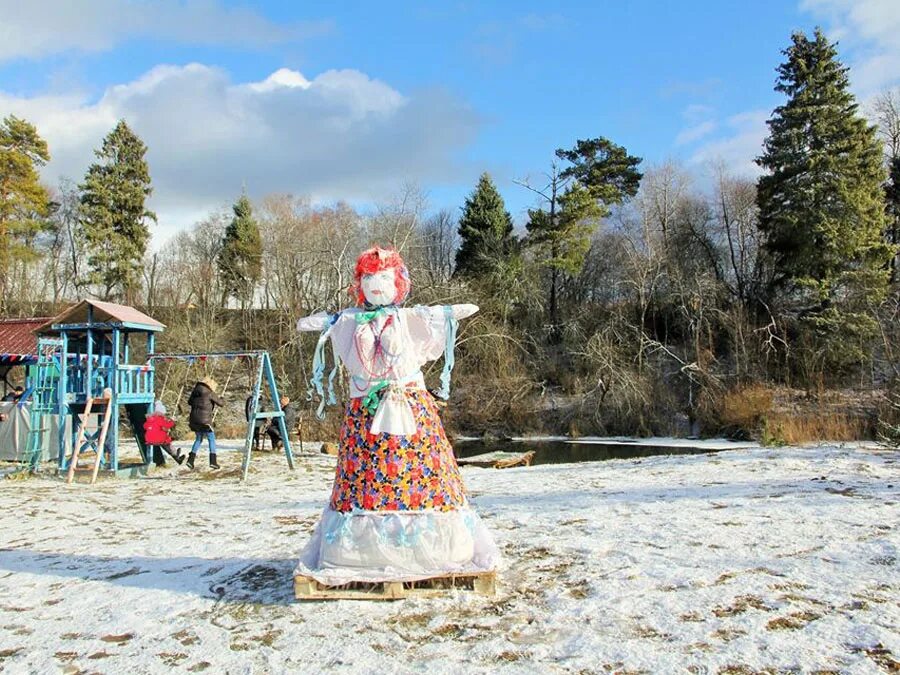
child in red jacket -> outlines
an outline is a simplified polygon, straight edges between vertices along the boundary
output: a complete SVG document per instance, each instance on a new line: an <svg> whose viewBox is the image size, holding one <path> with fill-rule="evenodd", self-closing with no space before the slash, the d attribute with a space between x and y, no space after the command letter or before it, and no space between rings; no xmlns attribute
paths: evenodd
<svg viewBox="0 0 900 675"><path fill-rule="evenodd" d="M165 450L179 465L185 460L180 451L173 451L171 444L172 440L168 432L174 427L175 422L166 416L167 411L163 403L158 399L154 406L154 412L144 421L145 439L146 446L153 448L153 460L157 467L165 466L165 458L160 450Z"/></svg>

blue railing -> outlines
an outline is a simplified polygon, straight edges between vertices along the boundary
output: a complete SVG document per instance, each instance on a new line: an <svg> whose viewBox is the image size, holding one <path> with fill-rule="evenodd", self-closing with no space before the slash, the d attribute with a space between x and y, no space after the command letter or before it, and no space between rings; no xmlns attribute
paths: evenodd
<svg viewBox="0 0 900 675"><path fill-rule="evenodd" d="M117 392L120 397L141 397L151 395L153 386L153 367L146 365L122 365L117 368L116 374L117 380Z"/></svg>
<svg viewBox="0 0 900 675"><path fill-rule="evenodd" d="M79 398L86 397L87 392L94 397L100 397L106 388L112 388L120 398L141 399L152 396L154 367L146 365L121 365L117 367L93 365L91 376L91 388L86 387L86 365L81 363L76 365L70 365L66 385L67 393Z"/></svg>

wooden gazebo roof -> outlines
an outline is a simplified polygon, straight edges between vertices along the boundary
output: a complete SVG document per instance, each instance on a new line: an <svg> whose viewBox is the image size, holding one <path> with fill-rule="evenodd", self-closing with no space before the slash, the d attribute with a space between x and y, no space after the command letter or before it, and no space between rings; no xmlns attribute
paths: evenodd
<svg viewBox="0 0 900 675"><path fill-rule="evenodd" d="M130 306L89 299L85 299L69 308L57 316L41 325L37 332L43 334L60 332L53 326L68 325L87 325L89 317L89 308L93 309L93 324L103 324L110 327L117 327L125 329L156 332L164 330L165 326L151 317Z"/></svg>

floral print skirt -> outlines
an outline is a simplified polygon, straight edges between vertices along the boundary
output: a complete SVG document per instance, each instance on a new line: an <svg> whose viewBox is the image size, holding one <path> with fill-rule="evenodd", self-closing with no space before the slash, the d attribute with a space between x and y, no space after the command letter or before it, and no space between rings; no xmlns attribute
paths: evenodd
<svg viewBox="0 0 900 675"><path fill-rule="evenodd" d="M449 573L485 572L496 569L501 557L489 531L468 503L457 463L445 434L432 396L424 390L407 390L418 428L412 437L369 433L373 414L363 409L360 399L350 399L340 436L339 453L331 497L312 536L303 549L295 572L331 586L356 581L416 580Z"/></svg>
<svg viewBox="0 0 900 675"><path fill-rule="evenodd" d="M347 406L345 418L340 432L338 461L330 505L333 510L343 512L359 510L374 511L457 510L466 504L465 491L451 446L446 436L433 398L427 391L411 389L406 392L416 420L417 432L410 437L387 434L371 434L369 430L373 415L363 407L359 398L351 399Z"/></svg>

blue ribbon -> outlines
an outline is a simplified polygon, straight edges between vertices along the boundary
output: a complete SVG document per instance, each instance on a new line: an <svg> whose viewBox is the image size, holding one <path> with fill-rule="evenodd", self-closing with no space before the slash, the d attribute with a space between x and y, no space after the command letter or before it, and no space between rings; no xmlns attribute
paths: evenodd
<svg viewBox="0 0 900 675"><path fill-rule="evenodd" d="M437 393L440 398L447 400L450 394L450 384L451 374L455 364L455 359L454 348L457 334L458 322L453 315L452 306L444 306L445 330L445 339L444 364L440 378L441 386Z"/></svg>
<svg viewBox="0 0 900 675"><path fill-rule="evenodd" d="M317 418L322 421L325 416L325 405L335 405L334 380L339 364L336 350L334 352L334 365L328 377L327 390L324 384L324 375L326 366L325 359L325 347L330 333L341 313L329 316L329 322L320 335L314 353L312 372L312 376L309 381L309 387L306 399L311 401L316 393L322 398L317 410Z"/></svg>

